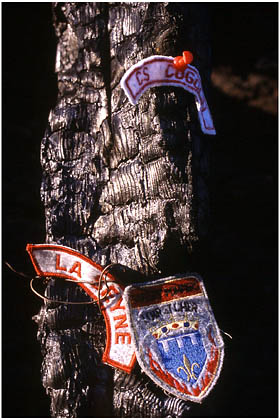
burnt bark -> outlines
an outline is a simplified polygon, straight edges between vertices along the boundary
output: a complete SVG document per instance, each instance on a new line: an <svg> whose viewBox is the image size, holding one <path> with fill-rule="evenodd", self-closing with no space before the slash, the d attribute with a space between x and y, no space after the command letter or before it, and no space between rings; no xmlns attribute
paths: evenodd
<svg viewBox="0 0 280 420"><path fill-rule="evenodd" d="M41 160L43 171L41 194L46 216L46 242L70 246L105 267L108 263L117 263L130 273L130 281L149 280L193 269L193 259L207 236L208 222L208 200L209 138L201 133L193 96L182 89L163 87L153 88L146 92L136 107L130 104L120 86L120 80L126 70L141 59L155 54L177 56L187 49L194 53L194 64L200 72L206 96L210 69L210 56L207 6L200 4L172 3L55 3L53 8L55 29L58 39L56 68L59 92L56 106L50 113L48 126L41 146ZM44 305L36 318L43 356L42 372L43 384L51 398L51 416L56 417L183 417L190 405L166 394L153 384L137 367L130 375L102 364L101 359L105 344L105 325L97 305L69 305L50 303ZM74 301L87 299L84 291L72 284L53 279L47 286L46 294L53 299Z"/></svg>

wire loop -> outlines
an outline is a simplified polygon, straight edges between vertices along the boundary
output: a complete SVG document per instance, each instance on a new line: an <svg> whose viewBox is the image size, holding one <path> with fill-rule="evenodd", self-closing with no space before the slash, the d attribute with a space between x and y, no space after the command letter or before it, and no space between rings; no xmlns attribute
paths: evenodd
<svg viewBox="0 0 280 420"><path fill-rule="evenodd" d="M36 279L40 279L44 277L42 276L36 276L36 277L31 279L30 283L30 287L33 293L37 295L39 297L44 300L44 303L48 302L52 303L67 304L75 305L84 304L91 304L96 302L94 300L83 302L77 302L58 300L49 298L41 294L35 290L33 286L33 281ZM78 282L72 280L66 279L63 280L72 281L76 283Z"/></svg>
<svg viewBox="0 0 280 420"><path fill-rule="evenodd" d="M115 263L111 263L106 266L101 273L97 283L96 281L92 282L87 280L80 280L78 281L67 278L60 278L65 281L77 283L82 283L95 285L98 284L98 295L97 302L94 300L82 302L77 302L67 301L52 299L41 294L34 288L33 283L35 279L43 279L44 283L48 282L52 277L41 276L37 276L32 278L30 275L27 275L21 272L16 271L9 263L5 261L5 263L12 271L21 276L30 279L30 287L33 293L35 294L44 301L44 303L48 302L52 303L67 304L76 305L87 304L98 303L99 308L101 313L102 309L101 306L101 302L107 298L109 291L109 287L107 281L107 276L103 275L113 266L119 264ZM102 280L104 276L104 283L106 287L106 291L105 295L101 298Z"/></svg>
<svg viewBox="0 0 280 420"><path fill-rule="evenodd" d="M107 265L103 270L100 275L98 285L98 305L101 313L102 309L101 308L101 301L106 299L107 295L108 295L109 289L107 282L106 275L104 278L104 282L106 286L107 290L106 289L106 293L101 299L100 295L101 291L102 278L106 271L108 271L110 267L111 267L117 263L112 263L108 265Z"/></svg>

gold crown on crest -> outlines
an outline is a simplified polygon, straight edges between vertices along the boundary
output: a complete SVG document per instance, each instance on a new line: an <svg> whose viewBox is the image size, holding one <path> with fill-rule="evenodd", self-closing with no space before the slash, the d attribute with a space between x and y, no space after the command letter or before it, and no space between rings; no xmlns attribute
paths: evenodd
<svg viewBox="0 0 280 420"><path fill-rule="evenodd" d="M186 330L191 331L198 330L199 324L198 320L192 320L182 319L184 320L173 321L167 324L164 324L157 328L154 328L150 330L154 338L158 339L166 337L172 332L182 329L186 331Z"/></svg>

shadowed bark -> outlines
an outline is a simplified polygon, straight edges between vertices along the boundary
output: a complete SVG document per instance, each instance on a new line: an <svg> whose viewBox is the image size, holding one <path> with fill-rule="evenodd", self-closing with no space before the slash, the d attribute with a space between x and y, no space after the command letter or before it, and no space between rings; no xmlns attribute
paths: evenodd
<svg viewBox="0 0 280 420"><path fill-rule="evenodd" d="M192 270L192 260L207 235L208 221L208 194L207 190L209 138L201 133L193 96L182 89L171 87L153 88L146 92L136 106L130 104L120 86L120 80L126 70L141 59L155 54L177 56L187 49L194 53L194 64L200 72L207 97L210 57L207 6L199 4L173 3L55 3L54 8L54 23L58 40L56 68L59 93L56 106L50 113L48 126L41 146L41 160L43 171L41 194L46 216L46 242L70 246L105 267L109 263L120 263L130 274L130 281L149 280ZM105 325L97 305L61 305L52 303L44 305L36 318L43 355L42 374L43 384L51 398L51 416L56 417L183 417L190 405L166 394L152 383L137 367L130 375L102 364L101 359L105 344ZM46 292L52 299L76 301L88 298L83 290L72 284L53 279L48 285Z"/></svg>

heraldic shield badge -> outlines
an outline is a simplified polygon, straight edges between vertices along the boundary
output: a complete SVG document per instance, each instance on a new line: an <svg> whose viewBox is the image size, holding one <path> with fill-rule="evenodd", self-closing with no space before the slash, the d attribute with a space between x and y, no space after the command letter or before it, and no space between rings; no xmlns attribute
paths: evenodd
<svg viewBox="0 0 280 420"><path fill-rule="evenodd" d="M190 275L169 277L152 282L132 285L125 289L125 299L129 323L135 347L138 363L148 376L157 384L167 391L181 399L201 402L209 393L215 384L219 376L223 362L224 346L222 338L211 308L202 279L197 275Z"/></svg>

